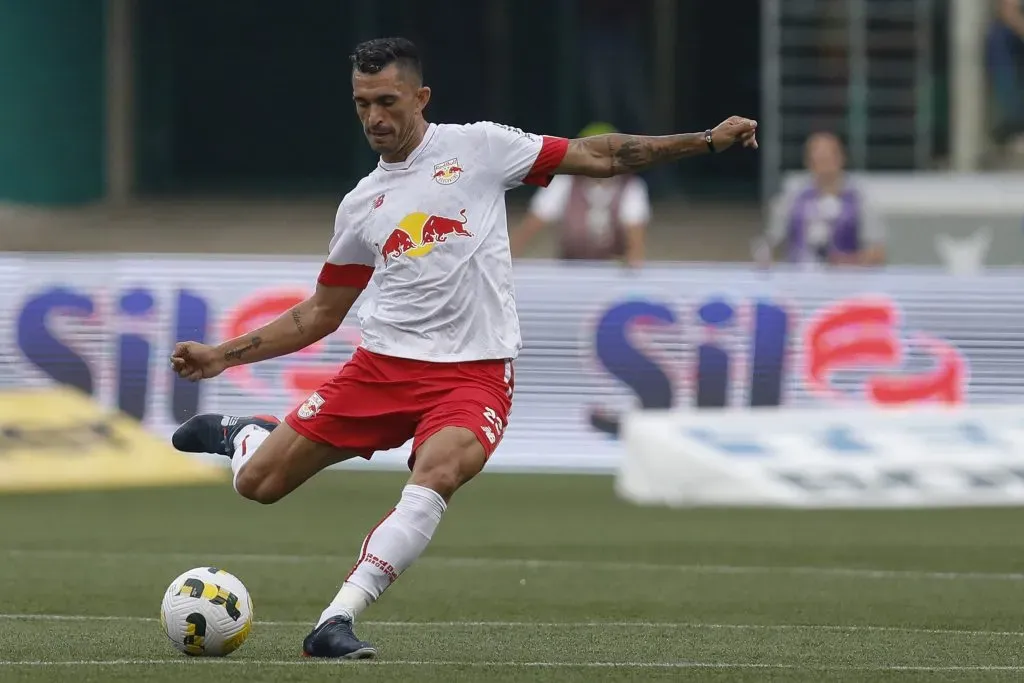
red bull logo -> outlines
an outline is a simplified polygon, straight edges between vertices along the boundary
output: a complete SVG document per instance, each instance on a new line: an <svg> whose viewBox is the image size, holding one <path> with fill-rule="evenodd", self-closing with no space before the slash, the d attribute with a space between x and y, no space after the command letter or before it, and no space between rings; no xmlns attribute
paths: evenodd
<svg viewBox="0 0 1024 683"><path fill-rule="evenodd" d="M379 248L386 265L392 260L404 255L412 257L420 257L430 252L436 244L443 243L453 236L462 237L473 237L472 233L465 227L467 222L466 211L464 208L460 213L460 220L417 212L404 217Z"/></svg>
<svg viewBox="0 0 1024 683"><path fill-rule="evenodd" d="M433 177L436 182L443 185L449 185L455 183L461 176L463 171L456 157L434 166L434 172Z"/></svg>

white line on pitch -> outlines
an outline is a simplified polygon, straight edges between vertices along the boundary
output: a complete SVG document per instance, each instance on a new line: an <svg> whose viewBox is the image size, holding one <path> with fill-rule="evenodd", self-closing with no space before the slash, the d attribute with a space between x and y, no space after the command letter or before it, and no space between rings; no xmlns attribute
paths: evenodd
<svg viewBox="0 0 1024 683"><path fill-rule="evenodd" d="M171 665L197 667L220 664L235 666L244 665L294 667L340 666L461 667L496 668L584 668L663 669L707 669L742 670L746 669L869 672L893 671L916 672L945 672L1024 671L1024 666L998 665L887 665L867 666L845 665L809 665L774 663L663 662L611 662L485 661L411 660L372 660L359 663L315 660L268 660L233 658L208 658L196 659L183 657L179 659L131 659L54 661L34 660L0 660L0 666L9 667L140 666Z"/></svg>
<svg viewBox="0 0 1024 683"><path fill-rule="evenodd" d="M841 567L781 566L690 565L590 560L560 560L516 558L423 557L416 564L452 567L503 567L529 569L576 569L622 571L657 571L704 574L823 576L868 579L1010 581L1024 581L1024 573L955 572L950 571L900 570ZM169 553L161 552L112 552L60 550L7 549L0 550L0 554L13 558L74 559L94 559L116 561L146 560L212 563L221 561L236 562L295 564L318 562L346 565L351 559L338 555L244 554L212 552Z"/></svg>
<svg viewBox="0 0 1024 683"><path fill-rule="evenodd" d="M730 624L687 622L619 621L546 622L512 621L466 621L359 621L360 625L389 628L418 628L427 627L450 628L549 628L562 629L585 628L620 628L702 630L800 631L859 632L883 632L942 635L1008 637L1024 637L1024 631L1002 631L924 628L868 625L807 624ZM94 615L20 614L0 614L0 620L17 621L102 621L155 622L159 620L154 617ZM282 627L303 626L312 628L312 621L271 621L255 621L259 626Z"/></svg>

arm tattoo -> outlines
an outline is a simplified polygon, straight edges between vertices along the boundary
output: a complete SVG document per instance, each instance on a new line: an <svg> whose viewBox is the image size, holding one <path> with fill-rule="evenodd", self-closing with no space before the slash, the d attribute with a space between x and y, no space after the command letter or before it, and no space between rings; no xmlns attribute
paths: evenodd
<svg viewBox="0 0 1024 683"><path fill-rule="evenodd" d="M232 350L227 351L224 355L224 360L241 360L246 353L251 350L258 349L263 341L261 337L257 336L253 336L246 345Z"/></svg>
<svg viewBox="0 0 1024 683"><path fill-rule="evenodd" d="M690 156L707 153L707 147L702 134L686 134L663 136L644 136L620 134L607 134L571 140L567 157L571 161L564 166L566 173L596 177L606 177L641 172L657 165L674 161Z"/></svg>
<svg viewBox="0 0 1024 683"><path fill-rule="evenodd" d="M305 330L304 326L301 319L301 314L298 309L293 309L291 315L293 321L295 326L300 334L304 334Z"/></svg>
<svg viewBox="0 0 1024 683"><path fill-rule="evenodd" d="M612 174L634 173L648 169L654 166L705 152L706 145L701 134L687 134L664 136L640 136L615 134L608 136L608 154L611 158Z"/></svg>

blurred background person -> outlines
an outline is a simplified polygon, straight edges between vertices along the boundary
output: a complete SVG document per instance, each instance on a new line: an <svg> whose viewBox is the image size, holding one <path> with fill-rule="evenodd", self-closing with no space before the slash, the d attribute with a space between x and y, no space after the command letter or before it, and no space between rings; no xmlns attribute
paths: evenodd
<svg viewBox="0 0 1024 683"><path fill-rule="evenodd" d="M986 54L994 101L998 109L995 116L995 138L997 142L1008 143L1013 154L1024 154L1024 0L997 0L996 12L986 37Z"/></svg>
<svg viewBox="0 0 1024 683"><path fill-rule="evenodd" d="M822 132L811 135L805 143L805 166L812 177L803 185L777 199L772 209L764 243L760 243L759 261L770 259L773 251L785 242L786 260L792 263L818 262L822 264L875 266L885 262L885 227L879 216L872 209L865 195L848 177L845 171L845 151L839 138L832 133Z"/></svg>
<svg viewBox="0 0 1024 683"><path fill-rule="evenodd" d="M521 257L532 239L547 225L557 224L559 231L557 257L563 260L622 260L628 267L638 267L643 263L645 231L652 215L646 182L636 174L603 179L556 175L548 187L538 190L532 198L527 212L519 226L513 231L510 238L513 257ZM591 123L580 132L579 137L618 132L608 123Z"/></svg>

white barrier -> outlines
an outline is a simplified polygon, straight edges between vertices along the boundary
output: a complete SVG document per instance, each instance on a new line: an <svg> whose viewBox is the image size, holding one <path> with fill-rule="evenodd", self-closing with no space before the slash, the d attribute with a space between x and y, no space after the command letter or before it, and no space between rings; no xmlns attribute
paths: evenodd
<svg viewBox="0 0 1024 683"><path fill-rule="evenodd" d="M954 408L922 408L902 410L857 409L837 411L830 410L720 411L714 412L646 411L630 414L624 425L625 455L617 475L616 492L623 498L636 503L675 506L722 505L732 506L833 507L938 507L1024 504L1024 406Z"/></svg>

